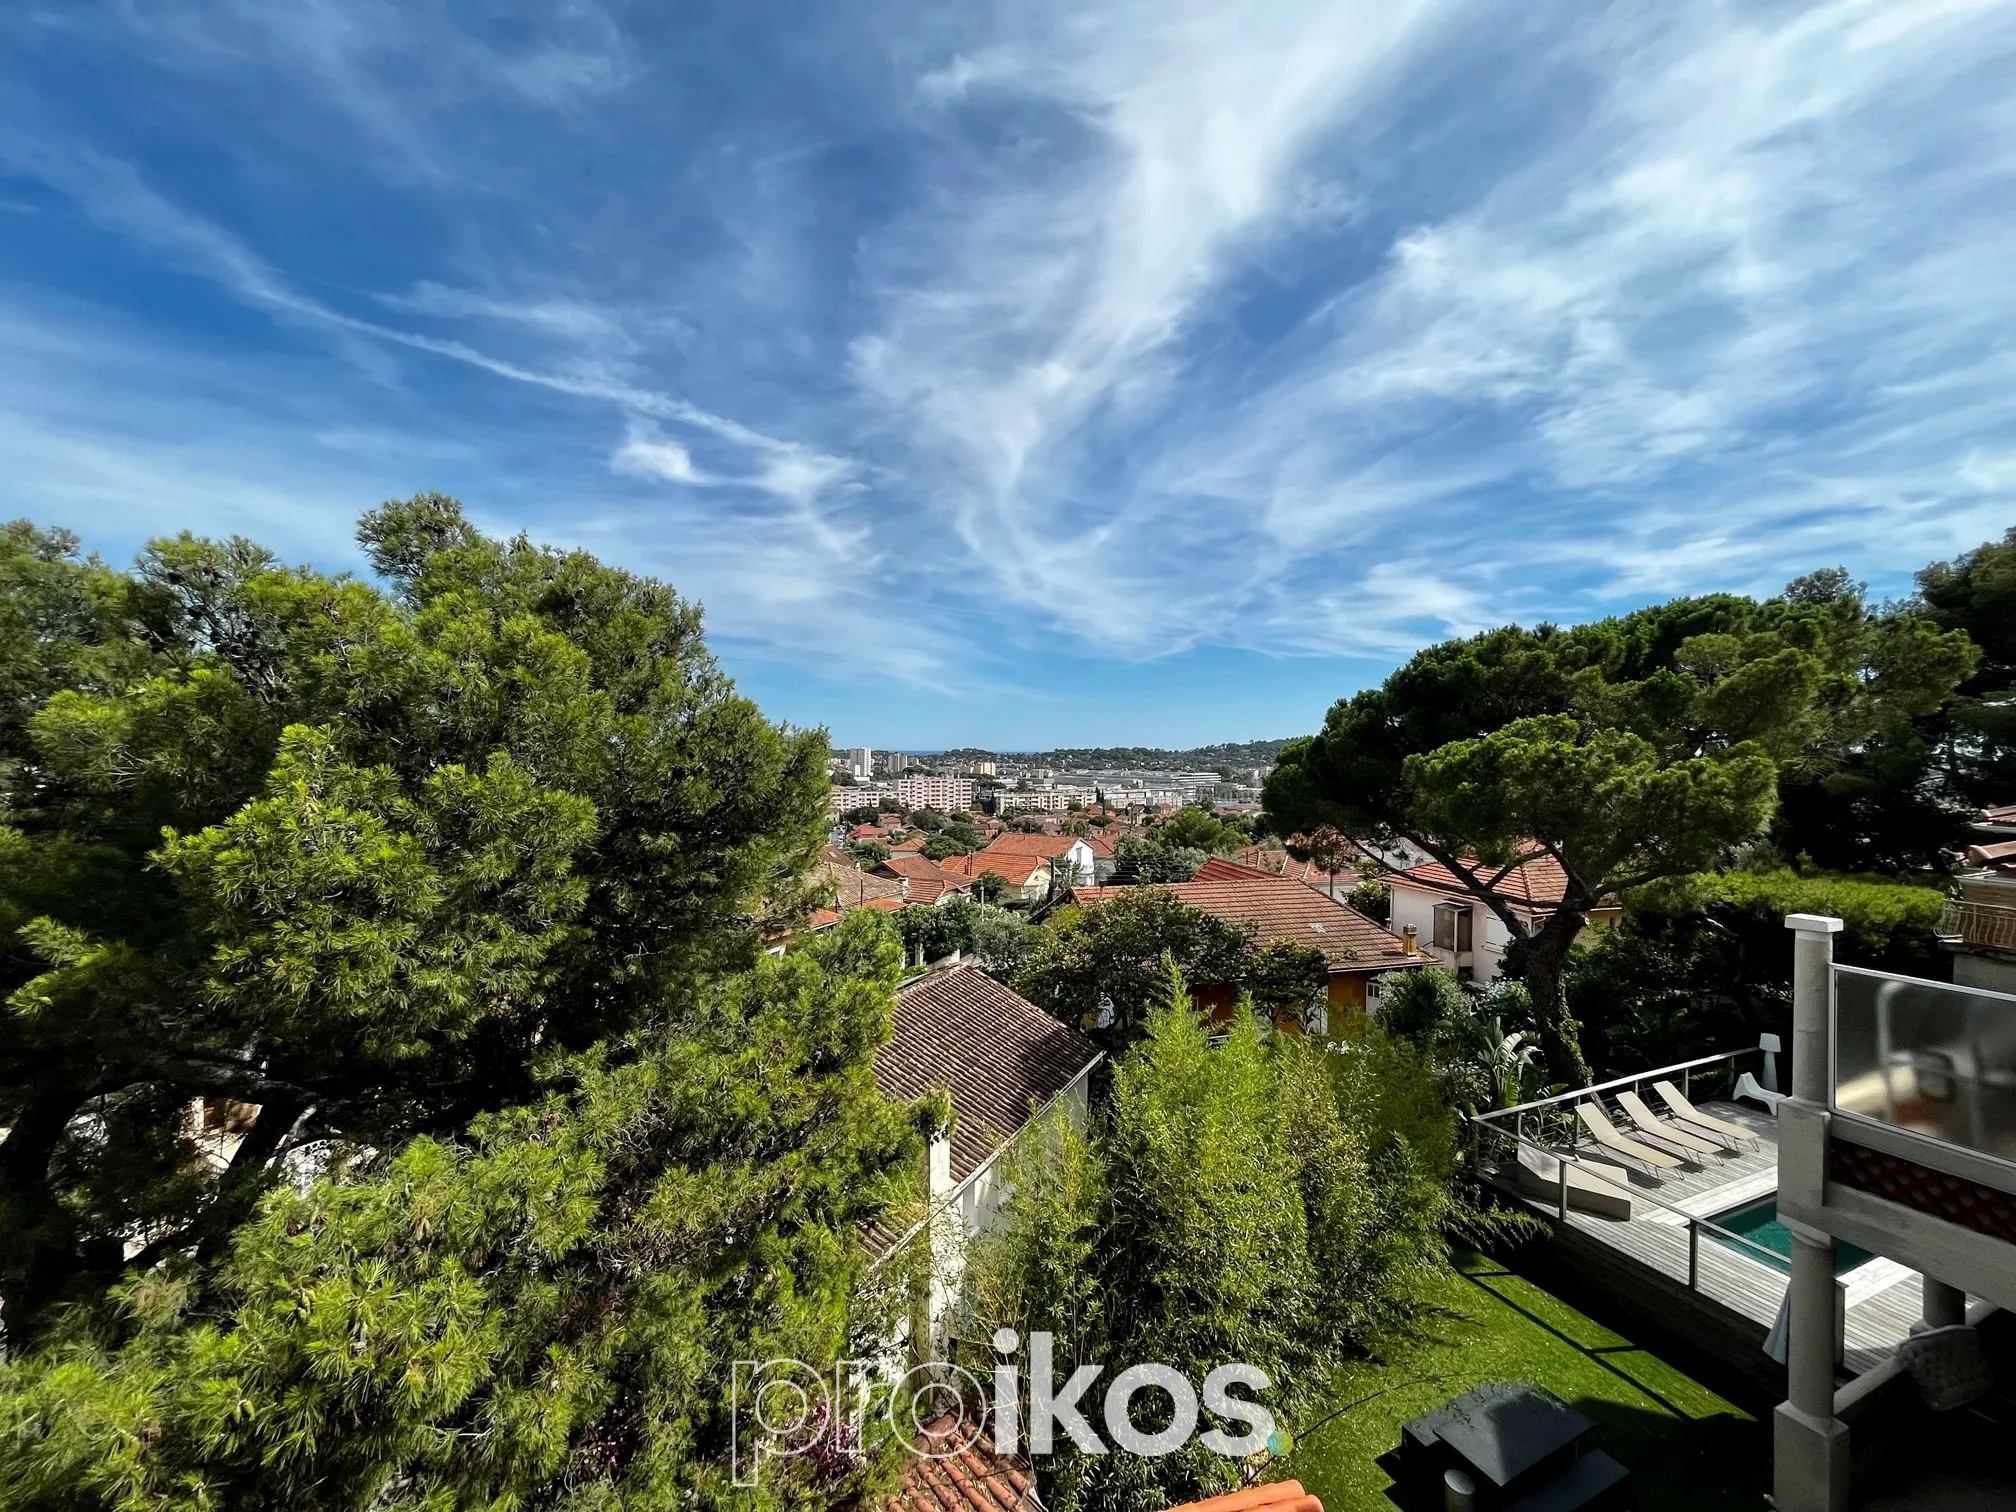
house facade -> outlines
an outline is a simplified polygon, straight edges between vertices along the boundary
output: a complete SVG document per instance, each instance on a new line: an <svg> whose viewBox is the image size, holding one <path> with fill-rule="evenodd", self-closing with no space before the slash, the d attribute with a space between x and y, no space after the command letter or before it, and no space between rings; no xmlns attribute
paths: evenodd
<svg viewBox="0 0 2016 1512"><path fill-rule="evenodd" d="M1048 863L1060 885L1089 885L1095 882L1099 857L1089 840L1073 835L1029 834L1011 832L996 836L980 854L984 857L1026 856L1039 858Z"/></svg>
<svg viewBox="0 0 2016 1512"><path fill-rule="evenodd" d="M1983 842L1970 847L1965 855L1970 869L1959 877L1957 894L1947 904L1938 927L1943 946L1952 953L1954 982L2016 995L2016 804L1982 811L1975 824Z"/></svg>
<svg viewBox="0 0 2016 1512"><path fill-rule="evenodd" d="M1432 964L1428 956L1364 916L1299 881L1220 860L1206 864L1211 873L1185 883L1151 884L1188 904L1246 929L1259 941L1286 941L1313 947L1325 956L1326 978L1320 1016L1307 1027L1320 1034L1349 1035L1378 1002L1386 976ZM1228 1017L1238 997L1237 985L1192 981L1192 993L1201 1008L1214 1017ZM1073 902L1093 906L1127 889L1094 887L1074 889Z"/></svg>
<svg viewBox="0 0 2016 1512"><path fill-rule="evenodd" d="M1385 878L1391 890L1390 929L1404 938L1410 935L1440 965L1466 980L1489 984L1503 976L1503 958L1514 937L1500 914L1480 899L1459 875L1439 862L1429 861ZM1544 854L1507 870L1478 863L1463 863L1469 872L1524 923L1529 933L1536 932L1559 906L1566 892L1566 876L1559 863ZM1612 900L1589 914L1590 925L1603 928L1621 916L1621 905Z"/></svg>
<svg viewBox="0 0 2016 1512"><path fill-rule="evenodd" d="M1030 1122L1054 1110L1083 1125L1089 1114L1089 1077L1104 1055L1090 1041L973 966L953 966L909 981L898 989L891 1040L876 1056L875 1075L885 1097L908 1102L939 1088L950 1094L953 1128L930 1141L926 1152L925 1211L870 1228L865 1237L879 1268L912 1245L929 1245L927 1294L917 1319L937 1343L956 1299L967 1243L1000 1224L1009 1194L1001 1169L1003 1157Z"/></svg>
<svg viewBox="0 0 2016 1512"><path fill-rule="evenodd" d="M999 875L1008 886L1008 899L1034 902L1041 901L1049 895L1051 887L1051 867L1049 859L1041 855L985 850L971 854L947 858L939 865L948 873L975 882L988 873Z"/></svg>

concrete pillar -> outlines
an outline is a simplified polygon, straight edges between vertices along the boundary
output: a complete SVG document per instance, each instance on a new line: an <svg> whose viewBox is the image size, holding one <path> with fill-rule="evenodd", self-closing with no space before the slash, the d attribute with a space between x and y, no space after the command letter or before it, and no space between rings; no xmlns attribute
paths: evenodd
<svg viewBox="0 0 2016 1512"><path fill-rule="evenodd" d="M1847 1512L1849 1491L1850 1449L1848 1428L1833 1417L1837 1294L1831 1238L1788 1222L1792 1232L1791 1277L1788 1294L1788 1399L1774 1415L1774 1500L1779 1512ZM1785 923L1794 933L1792 1101L1795 1113L1807 1111L1822 1118L1829 1100L1832 940L1842 921L1827 916L1789 915Z"/></svg>
<svg viewBox="0 0 2016 1512"><path fill-rule="evenodd" d="M1930 1275L1922 1276L1922 1323L1927 1329L1963 1325L1966 1321L1966 1292L1962 1289L1937 1280Z"/></svg>
<svg viewBox="0 0 2016 1512"><path fill-rule="evenodd" d="M1832 936L1843 928L1841 919L1826 916L1797 914L1786 917L1786 926L1794 932L1793 994L1794 1002L1792 1097L1823 1107L1827 1106L1830 1068L1829 1038L1832 1000Z"/></svg>

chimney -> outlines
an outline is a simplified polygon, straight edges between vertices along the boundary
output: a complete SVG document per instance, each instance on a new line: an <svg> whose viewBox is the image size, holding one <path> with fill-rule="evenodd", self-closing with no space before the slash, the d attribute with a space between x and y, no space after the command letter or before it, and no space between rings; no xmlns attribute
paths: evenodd
<svg viewBox="0 0 2016 1512"><path fill-rule="evenodd" d="M1403 927L1402 936L1405 955L1414 957L1420 954L1418 935L1418 925L1408 924Z"/></svg>
<svg viewBox="0 0 2016 1512"><path fill-rule="evenodd" d="M953 1188L949 1131L932 1135L927 1150L927 1195L930 1206L935 1210L948 1198Z"/></svg>
<svg viewBox="0 0 2016 1512"><path fill-rule="evenodd" d="M961 1227L953 1194L950 1130L933 1134L927 1148L928 1243L930 1254L930 1267L925 1304L925 1332L933 1359L942 1360L948 1351L950 1318L960 1266Z"/></svg>

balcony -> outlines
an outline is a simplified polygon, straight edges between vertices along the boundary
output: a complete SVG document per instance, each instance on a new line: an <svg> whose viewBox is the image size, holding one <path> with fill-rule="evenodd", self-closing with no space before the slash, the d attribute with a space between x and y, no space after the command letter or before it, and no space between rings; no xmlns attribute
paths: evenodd
<svg viewBox="0 0 2016 1512"><path fill-rule="evenodd" d="M1961 898L1948 899L1936 928L1938 935L1968 947L1996 949L2016 952L2016 907Z"/></svg>

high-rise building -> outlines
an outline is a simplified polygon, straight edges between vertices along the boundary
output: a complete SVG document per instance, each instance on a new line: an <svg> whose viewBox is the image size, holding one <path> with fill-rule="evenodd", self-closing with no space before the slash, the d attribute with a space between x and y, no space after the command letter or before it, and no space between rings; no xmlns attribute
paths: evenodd
<svg viewBox="0 0 2016 1512"><path fill-rule="evenodd" d="M866 747L852 748L848 755L848 764L850 772L857 778L865 780L874 776L874 766L873 751Z"/></svg>

